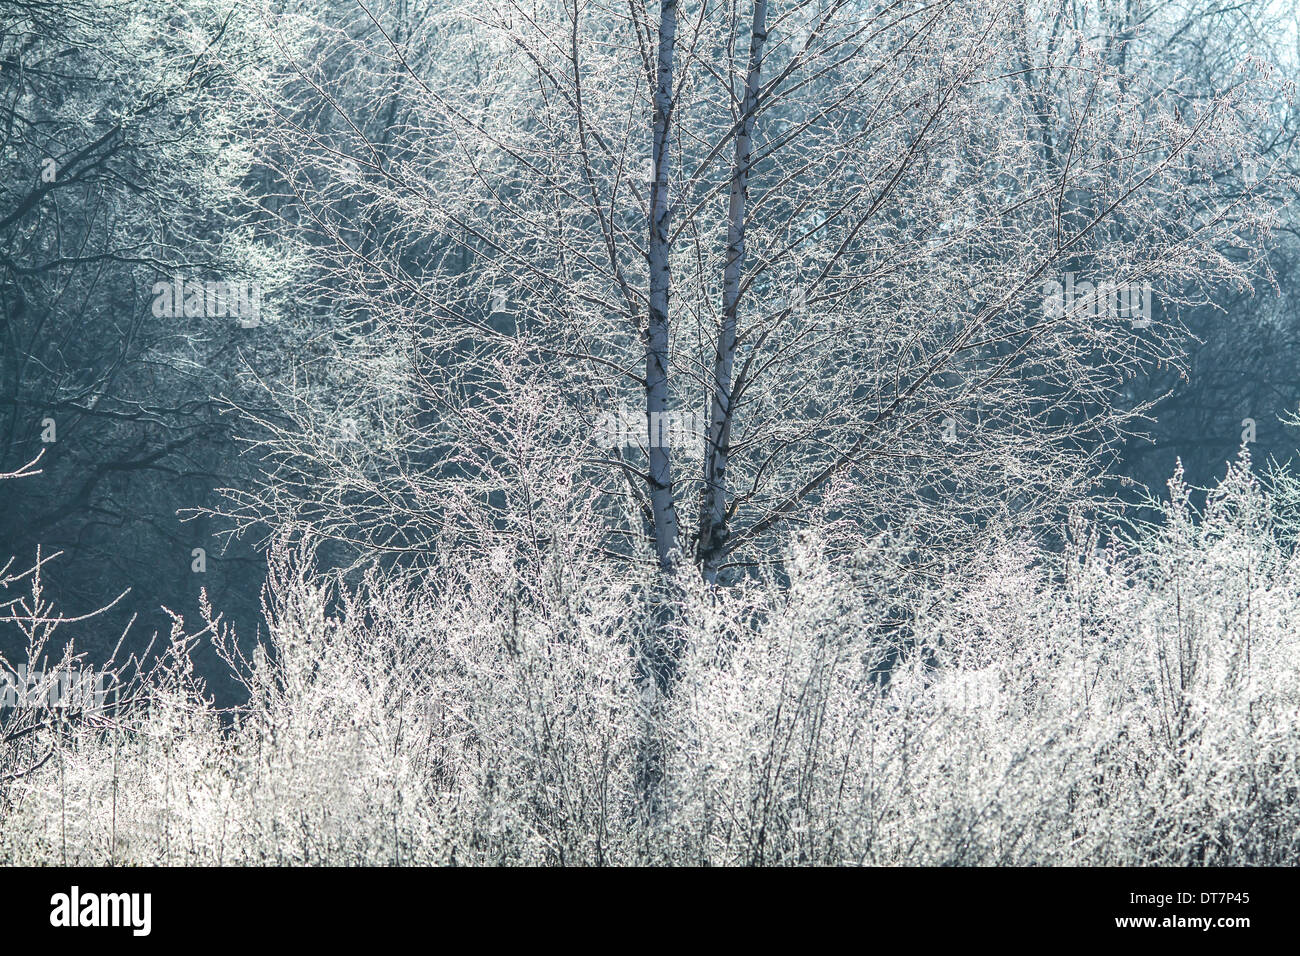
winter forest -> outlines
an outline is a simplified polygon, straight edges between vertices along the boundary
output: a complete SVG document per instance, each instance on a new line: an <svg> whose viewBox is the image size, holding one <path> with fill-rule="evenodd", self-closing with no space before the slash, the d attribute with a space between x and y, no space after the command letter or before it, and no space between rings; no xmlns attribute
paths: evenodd
<svg viewBox="0 0 1300 956"><path fill-rule="evenodd" d="M0 0L0 865L1294 865L1300 862L1300 351L1300 6L1287 0Z"/></svg>

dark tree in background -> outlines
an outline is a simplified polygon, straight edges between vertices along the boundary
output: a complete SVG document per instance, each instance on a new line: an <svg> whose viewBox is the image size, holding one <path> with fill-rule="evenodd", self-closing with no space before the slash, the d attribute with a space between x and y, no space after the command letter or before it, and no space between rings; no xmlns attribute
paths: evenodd
<svg viewBox="0 0 1300 956"><path fill-rule="evenodd" d="M240 228L247 215L241 187L249 174L240 143L253 114L233 97L232 75L255 67L243 25L216 4L70 2L0 3L0 462L25 462L40 454L39 475L6 483L0 515L0 552L32 558L37 544L64 554L45 569L69 614L100 608L128 589L131 593L77 637L81 646L101 654L136 614L135 641L142 642L167 621L160 606L191 613L201 586L245 621L255 607L261 560L244 547L221 554L207 519L183 522L180 510L205 503L219 484L238 482L242 467L216 399L237 389L236 372L263 347L264 332L227 318L156 313L154 283L165 277L231 277L256 267L257 252ZM196 547L207 553L202 574L194 571Z"/></svg>
<svg viewBox="0 0 1300 956"><path fill-rule="evenodd" d="M1180 458L1189 482L1204 487L1221 477L1245 440L1257 465L1292 459L1300 445L1300 433L1283 422L1300 404L1300 247L1295 208L1297 164L1294 149L1300 126L1291 89L1268 104L1250 129L1252 164L1217 169L1209 174L1227 191L1242 192L1257 185L1265 170L1278 174L1272 186L1279 210L1269 251L1250 286L1211 289L1206 303L1182 316L1189 333L1183 343L1185 358L1176 366L1150 368L1127 384L1131 401L1157 400L1145 439L1125 442L1117 470L1160 495ZM1204 92L1230 86L1239 63L1253 59L1279 64L1294 78L1297 11L1285 4L1250 3L1233 5L1187 4L1160 35L1168 82ZM1128 5L1126 15L1146 25L1151 7ZM1227 258L1241 257L1241 250L1229 243L1219 250ZM1208 175L1203 168L1188 175Z"/></svg>

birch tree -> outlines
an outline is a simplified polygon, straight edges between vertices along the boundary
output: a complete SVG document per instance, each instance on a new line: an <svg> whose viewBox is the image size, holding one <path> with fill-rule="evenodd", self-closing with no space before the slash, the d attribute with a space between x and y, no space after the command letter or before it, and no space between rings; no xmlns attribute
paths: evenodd
<svg viewBox="0 0 1300 956"><path fill-rule="evenodd" d="M600 513L599 547L672 573L682 561L719 584L776 560L790 531L813 527L835 554L869 556L880 533L893 535L921 571L976 545L991 523L1032 531L1054 521L1063 502L1089 496L1118 444L1148 409L1123 395L1125 377L1180 355L1181 310L1223 283L1245 282L1277 203L1264 189L1230 189L1208 172L1238 165L1268 81L1266 67L1243 61L1210 96L1172 79L1158 44L1143 44L1145 21L1084 15L1072 23L1024 3L632 3L626 7L567 0L531 6L430 4L417 11L368 4L323 30L319 48L348 70L321 72L310 49L287 62L269 153L283 185L284 244L303 271L302 328L320 350L307 387L270 383L282 416L256 418L270 477L260 490L233 493L232 513L245 528L269 515L407 566L496 549L530 562L561 533L554 518L579 498ZM1150 322L1106 306L1107 290L1149 286ZM646 426L613 448L601 416L632 407ZM678 411L704 420L692 442L664 441L663 421ZM1078 272L1093 288L1054 309L1044 289ZM366 91L380 89L397 104L380 124ZM1050 75L1054 115L1046 126L1040 77Z"/></svg>

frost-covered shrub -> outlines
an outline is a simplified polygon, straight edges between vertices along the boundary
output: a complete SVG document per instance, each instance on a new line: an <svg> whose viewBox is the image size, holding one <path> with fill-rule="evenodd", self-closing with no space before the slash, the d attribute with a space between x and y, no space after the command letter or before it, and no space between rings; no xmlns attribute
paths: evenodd
<svg viewBox="0 0 1300 956"><path fill-rule="evenodd" d="M501 553L432 581L371 579L349 589L313 573L310 547L276 547L265 600L266 638L247 657L216 615L196 637L177 623L169 647L124 705L100 719L62 721L0 744L0 863L896 864L1284 864L1300 860L1300 581L1295 550L1296 481L1281 473L1263 489L1243 459L1197 509L1177 476L1160 522L1143 527L1073 519L1069 546L1058 555L1006 540L939 583L905 581L905 556L887 545L854 561L823 553L815 535L794 541L784 575L714 591L684 580L672 618L647 613L644 584L557 533L547 551L524 561ZM209 703L187 660L195 639L215 640L249 692L247 705L221 713ZM661 697L637 665L653 620L683 650L671 690Z"/></svg>
<svg viewBox="0 0 1300 956"><path fill-rule="evenodd" d="M1272 506L1244 463L1230 469L1197 521L1181 478L1175 478L1162 523L1104 547L1096 531L1077 524L1075 539L1060 560L1032 562L1010 550L998 552L973 584L944 604L922 633L930 653L917 655L898 674L893 689L914 711L909 723L924 740L901 787L896 852L906 838L908 861L978 863L1294 863L1300 826L1300 642L1296 630L1297 563Z"/></svg>

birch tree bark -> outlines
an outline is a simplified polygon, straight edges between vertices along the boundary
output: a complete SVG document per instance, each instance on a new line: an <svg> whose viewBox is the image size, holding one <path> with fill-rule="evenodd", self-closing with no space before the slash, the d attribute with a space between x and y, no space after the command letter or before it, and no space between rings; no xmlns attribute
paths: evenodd
<svg viewBox="0 0 1300 956"><path fill-rule="evenodd" d="M723 294L722 318L714 367L705 454L704 495L698 534L697 558L704 579L710 584L717 584L718 568L728 537L728 494L727 473L732 421L732 375L735 359L741 276L745 255L745 222L749 178L752 165L752 140L758 101L763 53L767 37L767 0L754 0L748 67L739 121L731 179L727 220L728 232Z"/></svg>
<svg viewBox="0 0 1300 956"><path fill-rule="evenodd" d="M670 449L661 442L658 425L669 410L668 374L670 337L669 300L671 279L669 258L670 252L669 138L674 106L674 48L676 41L678 0L662 0L659 20L656 85L654 96L653 137L653 183L651 189L648 255L649 273L649 314L644 336L646 351L645 395L646 401L648 472L656 554L662 571L670 572L678 543L678 527L672 475Z"/></svg>

